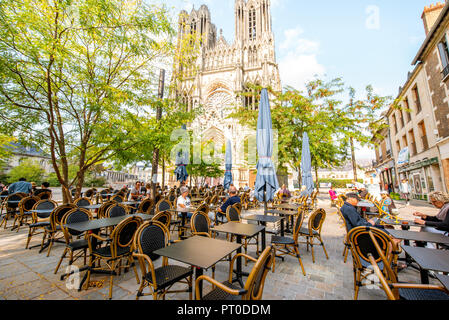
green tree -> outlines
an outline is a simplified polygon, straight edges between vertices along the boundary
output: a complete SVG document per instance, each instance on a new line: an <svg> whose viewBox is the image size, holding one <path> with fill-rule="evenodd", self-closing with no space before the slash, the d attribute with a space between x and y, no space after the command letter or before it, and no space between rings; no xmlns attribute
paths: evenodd
<svg viewBox="0 0 449 320"><path fill-rule="evenodd" d="M198 186L204 184L207 178L218 178L224 176L224 171L222 168L224 165L223 159L215 154L214 145L212 141L206 141L198 144L191 143L191 159L190 164L187 165L187 171L194 184ZM224 148L222 148L221 153L224 154Z"/></svg>
<svg viewBox="0 0 449 320"><path fill-rule="evenodd" d="M32 142L51 154L53 168L61 185L65 202L71 202L70 187L76 186L76 196L80 195L87 171L97 164L114 159L119 152L124 152L142 143L141 136L135 131L142 129L137 125L142 119L139 111L151 105L158 70L153 65L170 56L173 49L171 41L174 31L165 8L150 4L144 1L98 0L81 0L77 1L63 0L0 0L0 116L3 122L2 129L8 134L18 137L22 143ZM78 169L74 179L69 178L69 165L75 161Z"/></svg>
<svg viewBox="0 0 449 320"><path fill-rule="evenodd" d="M8 175L8 183L12 183L17 182L20 178L24 178L30 182L34 182L38 185L43 182L44 170L37 162L30 159L26 159L21 161L19 166L17 166L11 169Z"/></svg>

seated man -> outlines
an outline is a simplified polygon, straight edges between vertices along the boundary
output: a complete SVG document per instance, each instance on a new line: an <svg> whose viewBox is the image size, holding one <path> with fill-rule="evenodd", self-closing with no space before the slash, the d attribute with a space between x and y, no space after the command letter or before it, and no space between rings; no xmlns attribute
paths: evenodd
<svg viewBox="0 0 449 320"><path fill-rule="evenodd" d="M43 192L49 191L52 192L50 191L52 190L48 189L50 185L48 182L43 182L41 186L41 189L37 189L34 191L34 195L36 196Z"/></svg>
<svg viewBox="0 0 449 320"><path fill-rule="evenodd" d="M30 182L27 182L25 178L20 178L19 181L11 184L8 189L8 194L10 195L16 193L22 192L28 195L30 195L32 192L32 186Z"/></svg>
<svg viewBox="0 0 449 320"><path fill-rule="evenodd" d="M349 231L356 227L364 226L377 227L383 229L383 226L377 225L375 221L371 219L367 221L358 213L356 208L359 201L361 200L357 193L349 193L345 195L347 198L340 210L344 217Z"/></svg>
<svg viewBox="0 0 449 320"><path fill-rule="evenodd" d="M227 208L230 206L234 205L236 203L240 203L241 201L240 197L238 196L238 192L236 187L232 185L229 189L229 196L230 196L226 201L217 211L217 215L221 217L223 222L227 221L225 217ZM215 221L215 216L213 216L213 212L210 212L209 215L211 221Z"/></svg>

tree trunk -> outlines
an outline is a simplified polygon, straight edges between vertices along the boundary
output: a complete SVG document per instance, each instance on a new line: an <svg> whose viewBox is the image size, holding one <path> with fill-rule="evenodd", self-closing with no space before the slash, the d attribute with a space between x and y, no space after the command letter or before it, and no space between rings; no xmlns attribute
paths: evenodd
<svg viewBox="0 0 449 320"><path fill-rule="evenodd" d="M165 187L165 160L166 159L162 158L162 187L163 191Z"/></svg>
<svg viewBox="0 0 449 320"><path fill-rule="evenodd" d="M315 185L316 183L316 188L319 193L319 180L318 173L318 169L316 166L315 169L316 181Z"/></svg>
<svg viewBox="0 0 449 320"><path fill-rule="evenodd" d="M357 182L357 169L355 156L355 152L354 141L352 137L351 137L350 141L351 145L351 147L352 162L354 177L354 181Z"/></svg>

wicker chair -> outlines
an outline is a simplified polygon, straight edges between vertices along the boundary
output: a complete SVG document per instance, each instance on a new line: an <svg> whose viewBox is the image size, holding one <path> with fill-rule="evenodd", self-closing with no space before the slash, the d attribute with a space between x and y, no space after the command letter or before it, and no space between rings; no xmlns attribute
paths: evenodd
<svg viewBox="0 0 449 320"><path fill-rule="evenodd" d="M58 242L57 236L58 232L63 232L60 223L65 214L72 210L76 208L76 205L72 204L65 204L67 205L62 205L55 208L50 215L50 225L44 227L46 234L44 237L48 236L49 245L48 250L47 257L48 257L52 248L54 242Z"/></svg>
<svg viewBox="0 0 449 320"><path fill-rule="evenodd" d="M13 229L16 228L16 232L18 232L23 224L28 222L27 221L28 217L31 217L31 212L29 212L40 199L38 197L34 196L28 196L30 197L25 197L20 200L19 205L19 211L20 212L16 213L15 218L13 224ZM17 227L16 225L17 222Z"/></svg>
<svg viewBox="0 0 449 320"><path fill-rule="evenodd" d="M78 232L73 230L68 229L65 225L72 223L77 223L87 221L93 219L92 215L88 210L80 208L75 208L65 213L60 222L60 227L64 235L64 239L66 244L64 251L58 263L54 272L56 274L63 260L67 254L70 254L69 259L69 265L72 265L79 257L84 257L84 265L86 264L88 244L87 237L87 233Z"/></svg>
<svg viewBox="0 0 449 320"><path fill-rule="evenodd" d="M119 193L117 194L116 194L111 197L111 201L114 201L119 203L124 202L124 195L123 195Z"/></svg>
<svg viewBox="0 0 449 320"><path fill-rule="evenodd" d="M152 221L156 221L162 224L167 228L170 228L171 222L171 214L167 211L163 211L158 213L152 218Z"/></svg>
<svg viewBox="0 0 449 320"><path fill-rule="evenodd" d="M24 198L28 196L27 194L23 193L16 193L9 195L4 201L4 205L6 210L5 214L3 214L2 220L0 224L0 228L3 223L4 223L4 229L8 228L7 227L8 219L11 217L15 217L16 215L17 210L18 212L19 203L11 203L11 201L20 201Z"/></svg>
<svg viewBox="0 0 449 320"><path fill-rule="evenodd" d="M98 209L97 214L97 218L105 218L106 216L106 212L110 206L112 206L116 204L116 202L112 201L109 201L102 203L101 207Z"/></svg>
<svg viewBox="0 0 449 320"><path fill-rule="evenodd" d="M166 226L157 221L148 221L141 225L135 234L133 246L136 251L133 255L139 262L141 273L141 279L140 286L137 293L136 300L143 296L151 294L154 300L165 299L165 295L169 293L189 292L190 301L192 298L192 268L168 264L168 258L163 257L161 268L155 268L154 261L161 257L152 252L165 247L170 243L170 233ZM180 282L188 284L188 288L185 290L170 291L171 287L175 284ZM148 294L144 294L143 291L148 286L152 291Z"/></svg>
<svg viewBox="0 0 449 320"><path fill-rule="evenodd" d="M88 243L90 254L89 266L87 276L86 287L88 288L90 280L91 271L100 270L109 271L110 275L109 295L109 299L112 299L113 281L113 276L121 273L121 268L128 268L132 266L135 272L137 283L139 281L137 272L132 255L133 250L132 247L134 235L137 230L143 221L140 217L130 216L117 225L114 229L111 235L111 243L105 246L98 248L94 248L92 242L92 238L96 238L97 241L107 241L110 239L103 238L93 233L88 233ZM106 260L105 268L99 267L95 267L95 263L102 260ZM129 264L122 266L122 259L127 259Z"/></svg>
<svg viewBox="0 0 449 320"><path fill-rule="evenodd" d="M162 198L156 203L155 210L155 214L160 213L158 212L166 211L172 209L172 203L166 199Z"/></svg>
<svg viewBox="0 0 449 320"><path fill-rule="evenodd" d="M196 281L196 300L261 300L263 295L263 291L266 277L270 269L274 259L274 252L272 247L267 247L257 259L256 259L245 254L236 254L230 264L229 278L227 282L221 283L214 279L205 275L200 276ZM233 266L237 257L244 257L256 263L255 264L245 283L244 288L237 287L232 284L233 272ZM210 292L204 296L200 298L199 290L199 286L202 281L207 281L216 287Z"/></svg>
<svg viewBox="0 0 449 320"><path fill-rule="evenodd" d="M89 206L92 204L90 199L86 197L81 197L83 198L79 198L74 201L74 205L78 207Z"/></svg>
<svg viewBox="0 0 449 320"><path fill-rule="evenodd" d="M298 212L296 217L296 221L294 225L293 234L293 238L278 236L273 235L271 241L274 251L276 257L280 257L283 259L283 255L289 255L298 258L304 276L306 275L302 261L300 256L299 249L298 235L304 220L304 209L299 207ZM273 264L273 272L275 272L275 258ZM281 254L277 254L278 251Z"/></svg>
<svg viewBox="0 0 449 320"><path fill-rule="evenodd" d="M150 215L154 209L154 203L152 199L144 199L139 205L137 211L137 213L149 214Z"/></svg>
<svg viewBox="0 0 449 320"><path fill-rule="evenodd" d="M42 241L41 246L41 250L42 250L46 235L47 235L46 228L50 226L50 217L51 213L38 213L32 212L32 222L29 226L29 231L26 244L26 249L28 249L29 244L33 235L42 233L44 235ZM33 210L37 210L54 209L58 206L56 202L51 200L42 200L38 202L34 205ZM43 231L39 233L34 233L39 229Z"/></svg>
<svg viewBox="0 0 449 320"><path fill-rule="evenodd" d="M346 233L343 240L344 246L343 257L344 255L344 263L348 262L347 261L348 254L350 250L350 244L348 240L348 236L347 236L349 232L348 225L339 207L337 207L337 213L341 221L344 225L344 227L346 231Z"/></svg>
<svg viewBox="0 0 449 320"><path fill-rule="evenodd" d="M388 280L385 276L378 264L378 263L371 253L367 254L374 271L374 272L378 278L382 288L386 294L389 300L411 300L418 301L449 300L449 291L443 286L423 284L399 283L394 283ZM389 275L389 279L394 278L394 275Z"/></svg>
<svg viewBox="0 0 449 320"><path fill-rule="evenodd" d="M298 235L306 238L307 250L309 252L309 246L311 247L313 264L315 263L314 250L314 245L321 245L325 254L326 258L329 259L324 243L321 236L321 230L326 217L326 213L324 209L317 209L310 215L308 223L308 227L303 227L299 230ZM319 243L314 242L315 239L319 241Z"/></svg>
<svg viewBox="0 0 449 320"><path fill-rule="evenodd" d="M36 194L35 196L39 198L41 200L51 199L52 197L52 191L50 190L46 190L48 191L43 191Z"/></svg>
<svg viewBox="0 0 449 320"><path fill-rule="evenodd" d="M124 216L128 214L129 212L128 207L119 203L115 203L108 207L108 208L105 213L105 215L107 218L111 218L120 216Z"/></svg>
<svg viewBox="0 0 449 320"><path fill-rule="evenodd" d="M393 276L392 282L396 282L397 266L396 268L397 257L399 253L397 246L393 242L391 237L385 232L377 228L363 226L354 228L348 233L348 240L351 246L351 250L353 263L354 279L354 300L357 300L359 289L367 284L372 282L366 280L373 274L373 270L370 267L372 264L369 257L370 253L378 264L380 262L380 267L385 274Z"/></svg>

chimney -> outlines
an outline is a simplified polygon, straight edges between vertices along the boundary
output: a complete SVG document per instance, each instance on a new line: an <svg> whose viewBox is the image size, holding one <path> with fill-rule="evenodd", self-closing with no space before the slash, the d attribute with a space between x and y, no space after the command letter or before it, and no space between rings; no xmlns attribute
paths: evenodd
<svg viewBox="0 0 449 320"><path fill-rule="evenodd" d="M438 2L437 4L431 4L428 8L428 6L425 7L421 18L422 18L424 25L426 36L427 36L440 14L446 3L442 3Z"/></svg>

